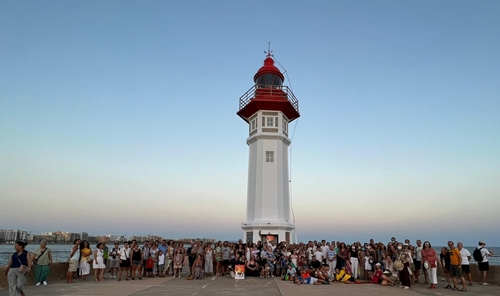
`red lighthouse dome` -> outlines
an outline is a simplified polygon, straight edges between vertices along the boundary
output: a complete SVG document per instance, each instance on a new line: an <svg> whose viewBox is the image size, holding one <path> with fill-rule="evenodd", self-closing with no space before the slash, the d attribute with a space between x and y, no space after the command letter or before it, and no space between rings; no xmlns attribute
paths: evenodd
<svg viewBox="0 0 500 296"><path fill-rule="evenodd" d="M269 56L264 60L264 65L260 68L254 76L254 81L256 85L266 86L281 86L284 81L284 76L274 64L274 60Z"/></svg>
<svg viewBox="0 0 500 296"><path fill-rule="evenodd" d="M240 98L238 115L247 122L250 117L258 111L262 110L277 111L283 112L290 122L299 117L298 101L291 90L287 86L283 86L284 76L278 68L274 65L274 61L269 53L264 61L264 65L260 68L254 76L255 85L253 86Z"/></svg>

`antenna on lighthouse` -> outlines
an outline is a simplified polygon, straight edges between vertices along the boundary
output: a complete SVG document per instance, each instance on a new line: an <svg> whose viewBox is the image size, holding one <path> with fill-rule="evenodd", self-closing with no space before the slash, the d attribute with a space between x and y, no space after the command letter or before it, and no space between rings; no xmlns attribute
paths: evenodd
<svg viewBox="0 0 500 296"><path fill-rule="evenodd" d="M268 55L266 56L268 57L273 57L271 48L270 47L271 42L269 40L268 45L268 50L263 52Z"/></svg>

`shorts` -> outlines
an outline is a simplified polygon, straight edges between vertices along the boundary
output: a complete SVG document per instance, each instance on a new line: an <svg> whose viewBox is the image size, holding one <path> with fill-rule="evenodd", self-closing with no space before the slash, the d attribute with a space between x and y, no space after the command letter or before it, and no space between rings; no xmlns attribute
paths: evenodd
<svg viewBox="0 0 500 296"><path fill-rule="evenodd" d="M396 282L398 281L398 277L393 275L392 275L388 277L391 281Z"/></svg>
<svg viewBox="0 0 500 296"><path fill-rule="evenodd" d="M229 260L223 260L222 262L222 266L229 266Z"/></svg>
<svg viewBox="0 0 500 296"><path fill-rule="evenodd" d="M123 268L128 268L130 265L130 260L121 260L123 261L119 263L120 267Z"/></svg>
<svg viewBox="0 0 500 296"><path fill-rule="evenodd" d="M79 264L78 260L71 260L70 259L69 264L68 272L76 272L79 266Z"/></svg>
<svg viewBox="0 0 500 296"><path fill-rule="evenodd" d="M110 259L109 262L109 267L112 268L116 268L120 267L119 259Z"/></svg>
<svg viewBox="0 0 500 296"><path fill-rule="evenodd" d="M479 262L478 265L480 271L489 271L489 262L487 261L485 262Z"/></svg>
<svg viewBox="0 0 500 296"><path fill-rule="evenodd" d="M470 272L470 265L461 265L462 267L462 272L466 274L469 274Z"/></svg>
<svg viewBox="0 0 500 296"><path fill-rule="evenodd" d="M450 265L450 276L453 277L462 277L462 270L458 268L461 266L457 265Z"/></svg>
<svg viewBox="0 0 500 296"><path fill-rule="evenodd" d="M146 259L143 259L142 262L142 266L144 266L145 268L146 264Z"/></svg>
<svg viewBox="0 0 500 296"><path fill-rule="evenodd" d="M421 261L417 261L415 260L414 262L415 270L420 270L422 267Z"/></svg>
<svg viewBox="0 0 500 296"><path fill-rule="evenodd" d="M158 270L161 272L165 271L164 270L165 265L163 264L159 265L158 266Z"/></svg>
<svg viewBox="0 0 500 296"><path fill-rule="evenodd" d="M142 264L142 260L132 260L132 265L135 266L141 266Z"/></svg>
<svg viewBox="0 0 500 296"><path fill-rule="evenodd" d="M146 272L152 272L153 270L153 268L146 268Z"/></svg>
<svg viewBox="0 0 500 296"><path fill-rule="evenodd" d="M306 279L305 278L305 283L308 284L314 285L318 280L317 278L310 277Z"/></svg>

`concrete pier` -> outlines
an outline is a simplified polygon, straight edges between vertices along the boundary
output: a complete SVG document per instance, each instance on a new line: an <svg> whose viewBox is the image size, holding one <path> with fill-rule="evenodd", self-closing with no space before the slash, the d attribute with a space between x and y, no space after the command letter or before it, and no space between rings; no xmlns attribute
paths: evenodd
<svg viewBox="0 0 500 296"><path fill-rule="evenodd" d="M226 277L206 277L201 280L186 280L185 276L181 278L144 278L141 282L137 279L133 281L118 281L114 279L108 279L104 282L94 282L92 273L87 283L79 280L72 284L67 284L61 279L48 279L49 285L45 286L34 286L31 279L29 280L25 291L28 296L34 295L55 296L112 295L140 295L144 296L153 295L182 295L191 296L214 295L241 295L262 296L331 295L339 293L343 295L376 296L378 295L391 296L406 295L410 296L423 295L455 295L459 292L453 292L443 288L446 286L445 282L440 280L437 289L430 291L425 284L417 284L407 291L397 287L388 287L372 284L355 284L333 283L326 285L315 286L311 285L296 285L290 282L285 282L278 278L247 278L243 280L236 280ZM467 287L469 291L466 295L500 296L500 285L492 282L490 286L481 286L475 282L473 287ZM8 290L2 268L1 283L0 296L8 296ZM57 273L54 267L54 274L62 274L63 268ZM187 274L186 267L183 274Z"/></svg>

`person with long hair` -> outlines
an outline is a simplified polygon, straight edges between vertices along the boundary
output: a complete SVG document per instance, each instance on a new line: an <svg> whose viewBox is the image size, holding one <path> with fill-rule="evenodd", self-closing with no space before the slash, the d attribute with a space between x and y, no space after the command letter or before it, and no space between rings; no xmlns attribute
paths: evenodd
<svg viewBox="0 0 500 296"><path fill-rule="evenodd" d="M429 289L435 289L437 284L437 262L438 260L436 251L432 247L429 241L425 241L422 248L421 252L421 256L425 274L426 272L427 277L431 283Z"/></svg>
<svg viewBox="0 0 500 296"><path fill-rule="evenodd" d="M34 251L33 256L34 254L34 263L36 260L35 269L35 277L36 287L43 283L43 285L47 285L47 278L50 272L50 267L52 264L52 255L51 251L47 246L47 240L42 240L38 249Z"/></svg>
<svg viewBox="0 0 500 296"><path fill-rule="evenodd" d="M4 273L8 277L9 295L12 296L16 296L18 295L25 296L24 290L24 286L26 283L26 279L25 274L31 272L32 262L33 259L31 253L25 250L27 243L22 241L17 241L15 244L15 251L10 258Z"/></svg>
<svg viewBox="0 0 500 296"><path fill-rule="evenodd" d="M203 275L203 258L202 254L197 254L196 257L195 261L194 261L192 266L191 273L192 274L194 279L197 280L198 280L202 279Z"/></svg>
<svg viewBox="0 0 500 296"><path fill-rule="evenodd" d="M207 243L207 244L204 250L204 255L205 259L204 266L204 270L207 275L207 276L211 276L214 271L213 268L213 250L211 246L211 243Z"/></svg>
<svg viewBox="0 0 500 296"><path fill-rule="evenodd" d="M94 271L95 281L105 281L104 276L104 271L106 267L103 256L104 256L104 244L99 242L96 246L96 250L94 252L94 258L93 267Z"/></svg>
<svg viewBox="0 0 500 296"><path fill-rule="evenodd" d="M339 250L337 256L337 269L340 270L345 266L347 260L349 260L349 255L350 253L346 246L347 245L343 242L341 242L339 246Z"/></svg>
<svg viewBox="0 0 500 296"><path fill-rule="evenodd" d="M138 276L139 280L142 280L142 262L143 254L141 249L140 251L138 244L135 244L130 257L132 269L132 277L131 275L132 280L135 280L136 273Z"/></svg>
<svg viewBox="0 0 500 296"><path fill-rule="evenodd" d="M92 251L87 240L85 240L81 242L80 247L80 262L79 266L80 272L80 277L81 275L83 281L87 281L87 276L90 272L90 264L92 261Z"/></svg>

